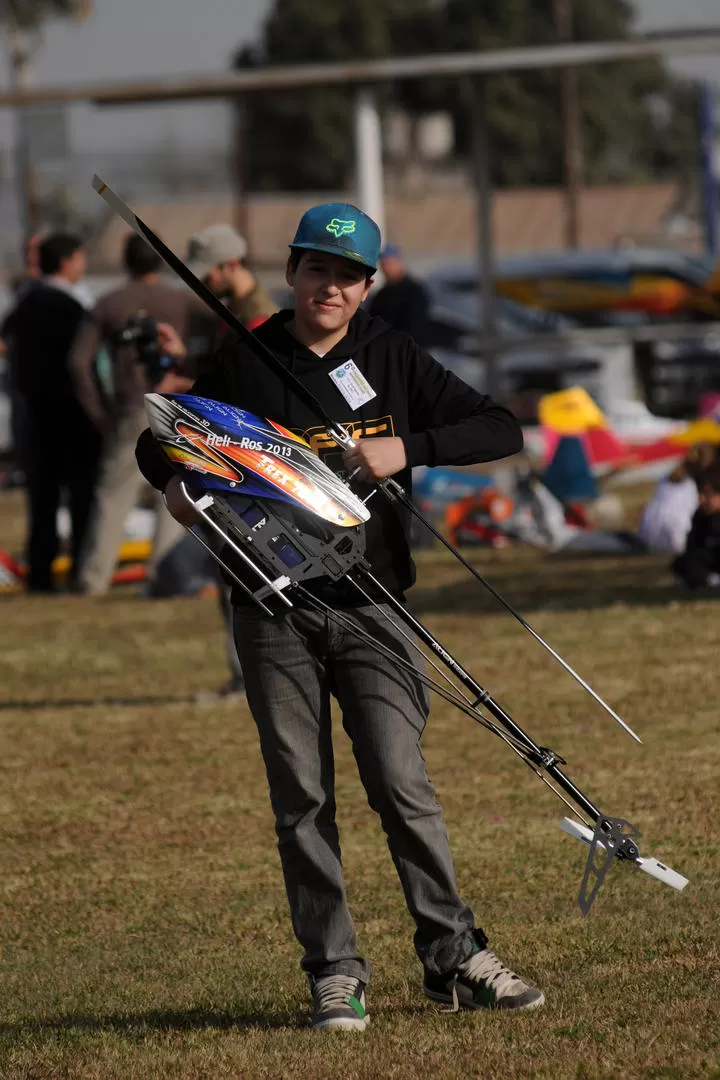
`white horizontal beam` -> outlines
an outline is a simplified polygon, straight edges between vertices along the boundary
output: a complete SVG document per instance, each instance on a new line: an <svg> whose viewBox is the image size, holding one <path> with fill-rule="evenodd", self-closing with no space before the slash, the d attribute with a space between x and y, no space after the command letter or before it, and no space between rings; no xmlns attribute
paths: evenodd
<svg viewBox="0 0 720 1080"><path fill-rule="evenodd" d="M368 84L405 79L473 75L485 75L542 68L583 66L599 63L635 60L655 56L704 54L720 51L720 26L678 33L646 35L619 41L568 43L482 51L452 53L325 64L306 64L289 67L267 67L232 73L203 76L168 76L161 79L103 82L96 84L38 88L0 93L0 107L14 107L26 104L90 101L99 105L126 105L135 103L236 97L255 92L344 84Z"/></svg>

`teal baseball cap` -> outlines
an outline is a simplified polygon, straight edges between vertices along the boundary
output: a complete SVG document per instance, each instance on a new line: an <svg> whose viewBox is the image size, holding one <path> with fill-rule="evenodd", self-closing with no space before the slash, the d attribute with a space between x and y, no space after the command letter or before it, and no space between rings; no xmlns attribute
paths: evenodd
<svg viewBox="0 0 720 1080"><path fill-rule="evenodd" d="M380 229L372 219L355 205L344 203L328 203L312 207L304 213L298 225L295 237L289 246L293 249L321 251L340 256L364 266L374 271L377 266L381 244Z"/></svg>

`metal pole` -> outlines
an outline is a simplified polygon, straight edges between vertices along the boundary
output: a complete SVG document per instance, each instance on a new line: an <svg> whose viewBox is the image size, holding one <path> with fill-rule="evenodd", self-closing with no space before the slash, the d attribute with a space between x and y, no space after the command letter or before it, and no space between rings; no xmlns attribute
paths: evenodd
<svg viewBox="0 0 720 1080"><path fill-rule="evenodd" d="M355 96L355 149L356 197L360 208L373 218L384 235L385 221L381 125L377 107L375 91L367 87L360 87Z"/></svg>
<svg viewBox="0 0 720 1080"><path fill-rule="evenodd" d="M233 168L233 224L246 240L248 249L248 257L252 259L252 239L250 234L248 188L249 177L248 162L249 145L248 128L248 104L246 98L239 98L234 102L235 116L235 146Z"/></svg>
<svg viewBox="0 0 720 1080"><path fill-rule="evenodd" d="M484 77L480 76L471 80L472 171L476 200L477 238L478 250L478 327L480 339L487 341L496 337L496 298L494 286L494 265L492 219L492 193L490 171L490 153L486 109L486 87ZM497 354L491 346L483 347L486 369L486 389L490 395L497 396L500 390Z"/></svg>
<svg viewBox="0 0 720 1080"><path fill-rule="evenodd" d="M564 238L567 247L574 249L580 247L580 221L579 208L582 185L583 164L576 68L566 67L561 69L561 105L563 129L563 160L565 193ZM553 0L555 25L559 43L571 42L572 37L571 0Z"/></svg>
<svg viewBox="0 0 720 1080"><path fill-rule="evenodd" d="M29 106L20 104L15 110L15 167L18 207L23 234L26 239L39 228L39 209L36 179L32 164L29 141ZM15 21L12 9L7 14L8 18L7 29L11 57L11 76L13 88L16 92L26 92L30 85L30 47L27 34Z"/></svg>
<svg viewBox="0 0 720 1080"><path fill-rule="evenodd" d="M714 86L704 81L700 88L700 122L701 160L706 248L710 256L717 257L719 244L718 231L718 179L716 171L716 157L715 150L717 134L715 124L715 96L717 92Z"/></svg>
<svg viewBox="0 0 720 1080"><path fill-rule="evenodd" d="M267 67L224 75L206 75L111 81L80 85L41 87L20 95L17 91L0 90L0 108L31 102L87 101L104 106L165 100L171 101L225 98L254 92L315 86L348 85L367 85L407 79L427 79L528 70L547 70L558 67L616 62L671 55L714 54L720 49L720 26L699 30L603 42L573 42L566 44L414 56L384 59L321 64L305 63L287 67Z"/></svg>

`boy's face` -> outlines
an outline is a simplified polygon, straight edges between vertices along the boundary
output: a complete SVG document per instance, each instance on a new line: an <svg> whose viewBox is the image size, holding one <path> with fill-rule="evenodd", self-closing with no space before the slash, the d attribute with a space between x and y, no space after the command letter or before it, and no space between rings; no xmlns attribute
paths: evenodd
<svg viewBox="0 0 720 1080"><path fill-rule="evenodd" d="M366 268L340 256L322 252L308 251L303 254L295 272L288 263L285 278L295 293L296 315L305 324L320 332L332 334L347 325L367 296L372 282L366 281Z"/></svg>
<svg viewBox="0 0 720 1080"><path fill-rule="evenodd" d="M720 492L716 491L706 483L699 491L699 504L704 513L709 515L720 514Z"/></svg>

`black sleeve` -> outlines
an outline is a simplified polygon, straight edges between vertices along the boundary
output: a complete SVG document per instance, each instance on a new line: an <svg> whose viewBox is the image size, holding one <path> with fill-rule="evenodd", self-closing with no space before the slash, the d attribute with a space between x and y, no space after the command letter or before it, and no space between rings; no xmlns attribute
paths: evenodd
<svg viewBox="0 0 720 1080"><path fill-rule="evenodd" d="M691 526L687 536L685 550L688 552L704 548L707 530L707 517L700 508L694 514L691 522Z"/></svg>
<svg viewBox="0 0 720 1080"><path fill-rule="evenodd" d="M498 404L488 395L480 394L446 369L431 356L415 346L414 353L409 356L408 386L411 435L405 442L409 466L466 465L496 460L521 452L523 446L522 430L516 418L508 409Z"/></svg>
<svg viewBox="0 0 720 1080"><path fill-rule="evenodd" d="M15 315L17 309L14 305L9 312L5 316L0 327L0 337L4 340L12 336L14 331Z"/></svg>
<svg viewBox="0 0 720 1080"><path fill-rule="evenodd" d="M135 456L140 471L147 481L158 490L163 491L176 472L149 428L141 433L136 446ZM218 362L196 380L188 393L221 401L227 400L229 386L225 365L218 355Z"/></svg>

